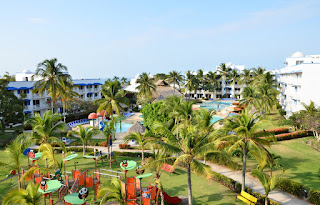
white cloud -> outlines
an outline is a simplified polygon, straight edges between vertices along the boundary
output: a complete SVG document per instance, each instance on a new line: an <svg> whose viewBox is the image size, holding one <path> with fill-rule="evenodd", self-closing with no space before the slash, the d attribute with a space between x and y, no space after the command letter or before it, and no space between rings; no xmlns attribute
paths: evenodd
<svg viewBox="0 0 320 205"><path fill-rule="evenodd" d="M34 23L43 23L46 21L44 20L46 19L42 18L29 17L28 16L27 21Z"/></svg>

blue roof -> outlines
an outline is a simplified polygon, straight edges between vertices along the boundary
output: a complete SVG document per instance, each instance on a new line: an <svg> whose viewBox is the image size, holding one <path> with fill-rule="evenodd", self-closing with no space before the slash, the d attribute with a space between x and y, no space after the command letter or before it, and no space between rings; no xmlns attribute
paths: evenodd
<svg viewBox="0 0 320 205"><path fill-rule="evenodd" d="M25 114L31 113L31 111L24 111Z"/></svg>
<svg viewBox="0 0 320 205"><path fill-rule="evenodd" d="M32 101L29 99L24 99L24 101Z"/></svg>

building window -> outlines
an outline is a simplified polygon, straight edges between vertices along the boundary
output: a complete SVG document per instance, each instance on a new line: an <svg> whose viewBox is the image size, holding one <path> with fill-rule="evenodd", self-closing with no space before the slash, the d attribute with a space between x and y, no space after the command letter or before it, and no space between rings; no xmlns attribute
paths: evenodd
<svg viewBox="0 0 320 205"><path fill-rule="evenodd" d="M40 105L40 101L38 100L33 100L33 105Z"/></svg>
<svg viewBox="0 0 320 205"><path fill-rule="evenodd" d="M98 93L95 93L95 97L99 96L98 95Z"/></svg>
<svg viewBox="0 0 320 205"><path fill-rule="evenodd" d="M296 65L302 64L304 61L296 61Z"/></svg>
<svg viewBox="0 0 320 205"><path fill-rule="evenodd" d="M83 90L83 86L79 86L81 87L78 89Z"/></svg>
<svg viewBox="0 0 320 205"><path fill-rule="evenodd" d="M216 95L216 98L221 98L223 96L221 95Z"/></svg>
<svg viewBox="0 0 320 205"><path fill-rule="evenodd" d="M83 99L84 97L84 95L79 96Z"/></svg>

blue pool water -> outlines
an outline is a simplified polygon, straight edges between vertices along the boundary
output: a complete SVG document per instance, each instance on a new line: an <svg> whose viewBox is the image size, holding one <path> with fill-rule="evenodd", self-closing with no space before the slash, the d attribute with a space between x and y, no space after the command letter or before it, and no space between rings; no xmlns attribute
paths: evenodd
<svg viewBox="0 0 320 205"><path fill-rule="evenodd" d="M212 102L206 102L201 104L200 107L201 108L209 110L212 110L223 109L232 105L232 103L230 102L223 102L216 101Z"/></svg>
<svg viewBox="0 0 320 205"><path fill-rule="evenodd" d="M116 133L124 132L128 132L126 131L134 124L128 123L121 123L121 129L120 127L120 123L117 123L115 129L116 127Z"/></svg>
<svg viewBox="0 0 320 205"><path fill-rule="evenodd" d="M143 118L143 115L139 115L140 118Z"/></svg>
<svg viewBox="0 0 320 205"><path fill-rule="evenodd" d="M220 120L224 119L223 118L218 116L213 116L211 119L211 124L213 124Z"/></svg>

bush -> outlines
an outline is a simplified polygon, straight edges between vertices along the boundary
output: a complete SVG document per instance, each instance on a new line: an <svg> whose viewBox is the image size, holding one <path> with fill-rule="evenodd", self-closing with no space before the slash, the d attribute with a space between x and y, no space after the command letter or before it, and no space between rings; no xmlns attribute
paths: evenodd
<svg viewBox="0 0 320 205"><path fill-rule="evenodd" d="M280 134L275 136L278 142L279 141L288 140L298 138L306 137L312 135L312 132L310 131L299 131L295 132L289 133Z"/></svg>
<svg viewBox="0 0 320 205"><path fill-rule="evenodd" d="M100 146L105 147L109 146L108 145L108 142L102 142L101 141ZM119 146L120 146L120 145L119 144Z"/></svg>
<svg viewBox="0 0 320 205"><path fill-rule="evenodd" d="M295 182L291 180L282 178L279 182L277 188L278 188L283 191L291 194L300 198L304 197L305 195L304 191L305 189L303 185L299 183Z"/></svg>
<svg viewBox="0 0 320 205"><path fill-rule="evenodd" d="M320 191L311 189L309 191L309 196L308 201L313 204L318 205L320 205Z"/></svg>
<svg viewBox="0 0 320 205"><path fill-rule="evenodd" d="M285 133L289 133L289 128L275 128L277 129L272 129L268 130L260 131L257 133L267 132L268 133L272 133L276 135L279 134Z"/></svg>
<svg viewBox="0 0 320 205"><path fill-rule="evenodd" d="M137 112L139 112L140 111L138 107L134 107L133 109L132 107L132 111Z"/></svg>
<svg viewBox="0 0 320 205"><path fill-rule="evenodd" d="M150 130L155 122L158 121L165 123L170 120L167 113L165 112L161 112L161 108L162 110L164 106L164 102L162 101L157 101L157 102L150 104L146 104L141 111L144 119L144 126L148 129Z"/></svg>
<svg viewBox="0 0 320 205"><path fill-rule="evenodd" d="M114 153L116 157L119 156L134 157L139 158L137 157L141 157L141 152L121 152L116 151L112 152ZM145 157L147 158L152 156L152 154L150 153L144 153Z"/></svg>
<svg viewBox="0 0 320 205"><path fill-rule="evenodd" d="M129 149L132 147L128 144L119 144L119 148L122 149Z"/></svg>

